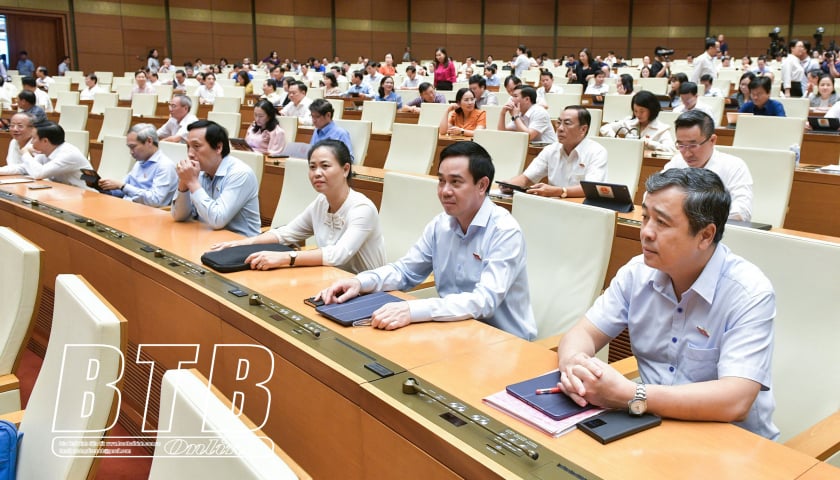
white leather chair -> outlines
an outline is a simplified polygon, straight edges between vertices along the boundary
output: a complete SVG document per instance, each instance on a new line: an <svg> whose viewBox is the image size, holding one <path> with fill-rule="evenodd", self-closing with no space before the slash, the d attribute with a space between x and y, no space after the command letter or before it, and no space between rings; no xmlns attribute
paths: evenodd
<svg viewBox="0 0 840 480"><path fill-rule="evenodd" d="M378 133L391 133L395 118L397 104L393 102L382 101L378 102L374 101L364 101L361 120L372 121L372 131Z"/></svg>
<svg viewBox="0 0 840 480"><path fill-rule="evenodd" d="M116 93L119 100L124 101L128 101L132 99L132 91L135 85L131 84L114 84L112 87Z"/></svg>
<svg viewBox="0 0 840 480"><path fill-rule="evenodd" d="M430 102L425 102L420 104L420 112L417 125L434 126L439 127L442 119L447 113L450 104L445 104Z"/></svg>
<svg viewBox="0 0 840 480"><path fill-rule="evenodd" d="M307 476L300 467L255 426L244 414L234 414L231 402L225 397L196 370L169 370L164 374L161 386L160 413L158 423L158 445L155 450L149 475L149 480L163 480L179 478L232 479L295 479ZM173 454L166 450L167 440L180 440L188 437L191 445L205 445L209 447L212 441L220 449L232 451L234 455L195 455Z"/></svg>
<svg viewBox="0 0 840 480"><path fill-rule="evenodd" d="M372 122L368 121L354 120L335 120L336 125L348 131L350 137L353 150L354 162L355 165L364 165L372 131Z"/></svg>
<svg viewBox="0 0 840 480"><path fill-rule="evenodd" d="M563 94L566 94L582 96L584 90L583 85L575 83L576 84L570 84L562 84ZM500 105L505 105L500 100Z"/></svg>
<svg viewBox="0 0 840 480"><path fill-rule="evenodd" d="M499 118L502 114L503 108L503 104L498 105L486 105L480 108L486 112L486 124L487 130L498 130L498 124Z"/></svg>
<svg viewBox="0 0 840 480"><path fill-rule="evenodd" d="M437 146L438 132L438 127L397 123L393 125L393 131L389 150L384 165L385 169L425 175L430 171Z"/></svg>
<svg viewBox="0 0 840 480"><path fill-rule="evenodd" d="M580 105L581 101L581 95L573 93L561 93L563 94L548 93L546 96L546 101L548 105L548 112L551 118L558 118L562 112L567 106L574 105Z"/></svg>
<svg viewBox="0 0 840 480"><path fill-rule="evenodd" d="M292 142L296 141L296 137L298 128L299 121L297 117L281 116L277 115L278 125L282 128L285 134L285 138L287 142Z"/></svg>
<svg viewBox="0 0 840 480"><path fill-rule="evenodd" d="M58 92L54 110L57 113L61 113L62 107L66 105L78 105L80 98L80 92L76 91L61 91L63 92Z"/></svg>
<svg viewBox="0 0 840 480"><path fill-rule="evenodd" d="M800 118L757 116L739 116L732 145L738 147L766 148L770 149L789 150L792 145L802 145L804 130L804 121Z"/></svg>
<svg viewBox="0 0 840 480"><path fill-rule="evenodd" d="M808 98L792 98L789 97L785 98L774 98L783 105L785 112L787 118L797 118L803 121L809 116L810 103Z"/></svg>
<svg viewBox="0 0 840 480"><path fill-rule="evenodd" d="M245 87L235 85L233 86L223 86L223 95L221 96L228 97L234 97L239 99L240 104L244 101L245 93Z"/></svg>
<svg viewBox="0 0 840 480"><path fill-rule="evenodd" d="M626 185L630 192L630 197L634 198L638 186L644 151L644 142L640 139L632 139L605 137L596 137L591 139L606 147L608 156L608 167L607 182L612 183Z"/></svg>
<svg viewBox="0 0 840 480"><path fill-rule="evenodd" d="M837 314L840 303L840 285L837 281L837 273L840 269L840 244L783 234L727 225L724 232L723 242L739 255L758 266L772 283L776 296L776 316L774 322L774 345L772 363L772 390L776 403L773 421L781 430L780 441L811 456L824 459L840 446L840 430L825 423L822 429L812 426L832 415L836 426L840 412L840 369L836 368L838 364L838 343L840 339L840 321ZM803 360L811 367L803 367Z"/></svg>
<svg viewBox="0 0 840 480"><path fill-rule="evenodd" d="M173 94L173 86L171 85L162 84L155 87L155 91L157 96L158 103L167 103L170 101Z"/></svg>
<svg viewBox="0 0 840 480"><path fill-rule="evenodd" d="M91 108L91 113L103 115L107 108L117 107L118 103L118 98L116 93L96 93L94 96L94 101Z"/></svg>
<svg viewBox="0 0 840 480"><path fill-rule="evenodd" d="M89 132L86 130L81 130L65 129L65 141L70 144L76 146L85 157L88 158L89 152Z"/></svg>
<svg viewBox="0 0 840 480"><path fill-rule="evenodd" d="M240 113L240 107L241 103L238 97L219 97L214 101L211 112L224 113Z"/></svg>
<svg viewBox="0 0 840 480"><path fill-rule="evenodd" d="M716 126L727 126L722 122L724 121L725 97L698 96L697 102L708 107L713 113L712 117Z"/></svg>
<svg viewBox="0 0 840 480"><path fill-rule="evenodd" d="M419 90L416 87L411 89L404 89L396 90L397 94L401 97L403 105L405 105L410 102L413 101L420 96ZM401 79L398 84L401 84ZM396 83L397 78L394 82Z"/></svg>
<svg viewBox="0 0 840 480"><path fill-rule="evenodd" d="M624 119L632 114L631 101L632 103L632 95L605 95L604 100L602 121L605 123L610 123Z"/></svg>
<svg viewBox="0 0 840 480"><path fill-rule="evenodd" d="M263 154L259 152L238 150L232 150L230 155L241 160L254 170L259 184L260 186L263 175L263 170L265 159Z"/></svg>
<svg viewBox="0 0 840 480"><path fill-rule="evenodd" d="M668 90L668 78L664 77L654 77L652 78L639 78L636 82L636 90L645 90L653 93L656 95L666 95Z"/></svg>
<svg viewBox="0 0 840 480"><path fill-rule="evenodd" d="M529 280L530 298L538 329L537 338L544 338L568 331L585 312L602 290L611 252L616 215L613 211L581 204L531 195L515 193L512 212L521 227L527 247L527 265Z"/></svg>
<svg viewBox="0 0 840 480"><path fill-rule="evenodd" d="M344 101L340 99L330 98L326 100L332 104L334 112L333 113L333 120L339 120L343 118L344 106Z"/></svg>
<svg viewBox="0 0 840 480"><path fill-rule="evenodd" d="M208 113L208 120L213 121L225 128L228 133L229 137L236 138L243 138L240 133L241 127L241 114L237 113L225 113L212 111Z"/></svg>
<svg viewBox="0 0 840 480"><path fill-rule="evenodd" d="M42 250L8 227L0 227L0 256L3 260L3 268L0 272L0 378L11 380L10 382L2 382L0 389L0 414L21 410L20 393L15 373L19 364L24 346L37 312L36 307L39 301L40 281L42 268L41 257Z"/></svg>
<svg viewBox="0 0 840 480"><path fill-rule="evenodd" d="M120 136L124 137L127 133L130 126L132 116L132 112L130 108L120 107L108 107L105 110L101 129L96 141L102 142L106 136Z"/></svg>
<svg viewBox="0 0 840 480"><path fill-rule="evenodd" d="M282 153L292 158L304 159L308 159L308 153L312 146L308 143L302 142L287 142L282 152Z"/></svg>
<svg viewBox="0 0 840 480"><path fill-rule="evenodd" d="M750 171L753 181L753 190L752 221L757 222L767 223L779 228L783 227L785 217L787 212L795 165L794 153L788 150L776 150L752 148L718 146L718 150L743 159Z"/></svg>
<svg viewBox="0 0 840 480"><path fill-rule="evenodd" d="M59 118L59 125L66 130L85 130L88 118L88 105L64 105Z"/></svg>
<svg viewBox="0 0 840 480"><path fill-rule="evenodd" d="M303 211L317 196L317 192L313 189L309 180L309 162L303 159L287 158L285 162L283 185L270 227L276 228L287 224Z"/></svg>
<svg viewBox="0 0 840 480"><path fill-rule="evenodd" d="M96 71L94 72L97 77L99 83L111 84L114 77L113 72L107 71Z"/></svg>
<svg viewBox="0 0 840 480"><path fill-rule="evenodd" d="M321 87L309 87L307 90L306 97L315 100L320 98L324 98L325 88Z"/></svg>
<svg viewBox="0 0 840 480"><path fill-rule="evenodd" d="M53 443L70 432L74 438L83 439L86 445L94 444L102 439L105 432L115 424L117 410L114 405L124 368L121 355L126 347L125 319L80 276L63 274L56 277L54 316L45 357L22 418L19 430L24 434L18 453L17 479L80 479L95 471L95 463L98 459L90 455L54 455ZM89 415L81 415L85 408L90 408ZM91 373L96 374L94 378L86 378Z"/></svg>
<svg viewBox="0 0 840 480"><path fill-rule="evenodd" d="M437 196L437 180L427 176L418 176L390 171L385 173L379 217L382 231L386 246L386 262L394 262L406 254L411 246L420 238L425 227L443 209Z"/></svg>
<svg viewBox="0 0 840 480"><path fill-rule="evenodd" d="M602 121L603 113L602 109L592 108L587 108L591 116L590 127L588 132L587 137L596 137L600 135L600 128L603 122Z"/></svg>
<svg viewBox="0 0 840 480"><path fill-rule="evenodd" d="M191 106L190 113L197 116L200 104L198 95L196 94L194 88L191 93L189 86L186 93L191 100Z"/></svg>
<svg viewBox="0 0 840 480"><path fill-rule="evenodd" d="M131 105L132 115L142 117L155 116L157 105L157 94L138 94L133 95L131 99Z"/></svg>
<svg viewBox="0 0 840 480"><path fill-rule="evenodd" d="M679 113L676 113L672 111L661 111L656 119L664 123L670 127L672 136L674 138L676 138L675 125L675 120L679 117ZM714 125L720 125L718 122Z"/></svg>
<svg viewBox="0 0 840 480"><path fill-rule="evenodd" d="M490 130L476 130L474 134L474 141L486 149L490 155L494 165L495 171L494 178L500 180L510 179L522 173L524 166L528 149L529 137L527 133L521 132Z"/></svg>
<svg viewBox="0 0 840 480"><path fill-rule="evenodd" d="M159 141L159 148L164 155L177 164L181 160L188 158L188 149L186 145L187 144L164 141Z"/></svg>
<svg viewBox="0 0 840 480"><path fill-rule="evenodd" d="M103 140L103 147L101 160L97 171L101 178L119 180L124 179L132 167L135 160L131 155L126 143L126 136L112 136L108 135Z"/></svg>

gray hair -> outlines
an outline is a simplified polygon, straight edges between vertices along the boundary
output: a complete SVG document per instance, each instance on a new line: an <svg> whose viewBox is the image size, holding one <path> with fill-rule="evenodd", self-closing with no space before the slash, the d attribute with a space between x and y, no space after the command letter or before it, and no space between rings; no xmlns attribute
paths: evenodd
<svg viewBox="0 0 840 480"><path fill-rule="evenodd" d="M34 127L36 124L38 120L37 120L36 116L28 112L24 112L20 111L22 112L17 112L12 115L12 117L19 115L24 117L27 118L30 127Z"/></svg>
<svg viewBox="0 0 840 480"><path fill-rule="evenodd" d="M189 109L193 108L192 107L192 101L190 97L186 95L180 94L178 94L173 96L173 98L177 98L179 101L179 105L184 106L185 106Z"/></svg>
<svg viewBox="0 0 840 480"><path fill-rule="evenodd" d="M155 126L151 124L147 123L140 123L136 124L130 128L129 133L135 133L139 142L144 143L151 138L153 144L157 147L159 143L159 138Z"/></svg>
<svg viewBox="0 0 840 480"><path fill-rule="evenodd" d="M686 196L683 205L683 210L689 221L690 232L695 235L709 224L713 224L717 227L713 243L718 243L722 238L725 225L729 215L731 200L730 195L719 176L714 172L705 168L675 168L653 174L646 181L645 185L647 193L653 193L672 187L682 190Z"/></svg>

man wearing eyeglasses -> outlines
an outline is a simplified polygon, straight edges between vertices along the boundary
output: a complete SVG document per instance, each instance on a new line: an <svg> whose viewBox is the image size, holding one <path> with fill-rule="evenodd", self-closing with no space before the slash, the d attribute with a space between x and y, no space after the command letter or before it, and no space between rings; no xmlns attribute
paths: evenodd
<svg viewBox="0 0 840 480"><path fill-rule="evenodd" d="M199 119L190 112L192 105L191 99L185 95L174 95L169 103L170 118L161 128L157 130L157 135L161 141L165 141L177 143L186 142L188 132L187 126ZM173 161L178 161L182 159L177 159Z"/></svg>
<svg viewBox="0 0 840 480"><path fill-rule="evenodd" d="M752 190L753 179L745 162L740 158L715 150L716 136L714 132L714 120L704 112L695 109L682 113L675 122L677 154L665 165L663 170L674 168L706 168L716 173L721 179L732 198L729 220L750 221L753 195Z"/></svg>

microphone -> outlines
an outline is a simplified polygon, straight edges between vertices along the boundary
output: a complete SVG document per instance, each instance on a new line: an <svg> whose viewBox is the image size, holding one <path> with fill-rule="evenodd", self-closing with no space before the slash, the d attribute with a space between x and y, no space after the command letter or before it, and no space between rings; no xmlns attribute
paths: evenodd
<svg viewBox="0 0 840 480"><path fill-rule="evenodd" d="M402 393L412 395L422 394L443 406L449 411L461 417L468 422L478 426L495 436L501 438L505 438L505 436L475 421L471 418L452 408L424 389L415 378L410 377L402 383ZM512 446L533 460L538 460L540 454L534 450L528 449L520 445L508 442Z"/></svg>

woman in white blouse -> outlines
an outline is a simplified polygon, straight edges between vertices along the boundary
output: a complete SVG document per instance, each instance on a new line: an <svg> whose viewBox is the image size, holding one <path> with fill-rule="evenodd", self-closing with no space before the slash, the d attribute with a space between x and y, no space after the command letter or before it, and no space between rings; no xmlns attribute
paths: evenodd
<svg viewBox="0 0 840 480"><path fill-rule="evenodd" d="M640 138L644 140L645 149L666 152L676 152L675 142L669 126L657 119L661 108L658 98L651 92L643 90L634 95L631 103L633 115L622 120L604 125L600 130L601 135L611 137L622 136L626 138Z"/></svg>
<svg viewBox="0 0 840 480"><path fill-rule="evenodd" d="M216 84L216 78L214 73L207 73L204 77L204 82L196 91L197 96L198 94L200 104L208 104L212 105L215 101L216 97L223 96L223 91L222 87Z"/></svg>
<svg viewBox="0 0 840 480"><path fill-rule="evenodd" d="M320 248L295 252L256 252L246 259L252 269L265 270L281 267L292 267L322 265L335 266L355 273L379 267L386 263L384 243L376 207L366 196L350 188L348 182L351 172L351 156L345 144L339 141L328 139L317 143L309 151L309 180L319 195L306 209L287 225L263 233L255 237L212 245L210 250L218 250L232 246L277 243L291 244L301 242L314 234Z"/></svg>

